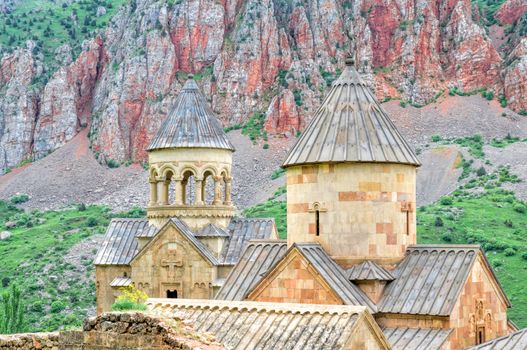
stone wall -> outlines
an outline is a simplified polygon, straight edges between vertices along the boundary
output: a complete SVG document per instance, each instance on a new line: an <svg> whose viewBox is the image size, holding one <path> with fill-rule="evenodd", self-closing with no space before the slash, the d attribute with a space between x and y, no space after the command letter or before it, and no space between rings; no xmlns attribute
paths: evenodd
<svg viewBox="0 0 527 350"><path fill-rule="evenodd" d="M217 350L226 349L220 344L215 342L212 336L205 334L198 334L193 331L192 327L177 319L166 320L140 313L109 313L93 318L86 319L82 331L67 331L52 333L47 333L0 335L0 349L19 350L169 350L176 349L189 350L193 349L210 350Z"/></svg>
<svg viewBox="0 0 527 350"><path fill-rule="evenodd" d="M403 259L407 245L416 243L415 200L416 182L416 166L399 164L343 163L287 167L287 202L288 246L295 242L319 242L333 259L346 268L365 259L373 260L383 265L390 265ZM319 231L317 236L316 227L317 209L319 218Z"/></svg>
<svg viewBox="0 0 527 350"><path fill-rule="evenodd" d="M59 332L54 332L52 333L30 333L7 335L0 335L0 349L19 350L57 350L59 346Z"/></svg>
<svg viewBox="0 0 527 350"><path fill-rule="evenodd" d="M259 283L258 287L248 295L247 300L255 301L289 303L316 304L333 304L340 305L344 302L330 288L326 283L302 256L299 252L293 251L290 255L279 264L272 273Z"/></svg>
<svg viewBox="0 0 527 350"><path fill-rule="evenodd" d="M108 266L98 265L95 270L96 278L96 287L97 313L100 314L100 313L110 311L111 306L115 301L116 297L120 294L119 290L110 286L110 283L117 277L122 277L126 273L127 277L131 275L131 269L129 266L119 265L114 265Z"/></svg>

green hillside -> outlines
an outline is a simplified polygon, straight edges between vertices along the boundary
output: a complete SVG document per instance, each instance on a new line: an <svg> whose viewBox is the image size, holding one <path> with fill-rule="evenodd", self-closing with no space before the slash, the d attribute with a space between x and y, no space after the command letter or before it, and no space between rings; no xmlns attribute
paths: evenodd
<svg viewBox="0 0 527 350"><path fill-rule="evenodd" d="M76 250L70 251L72 247L90 237L104 232L111 216L108 208L97 206L87 206L82 205L58 211L37 211L25 212L6 202L0 200L0 232L9 229L11 237L0 241L0 256L2 257L0 267L0 293L14 283L21 288L26 309L25 318L25 330L33 332L38 331L47 331L80 326L90 309L94 312L95 302L95 289L93 273L94 269L92 261L97 249L93 247L91 251ZM135 210L118 216L140 216L145 212ZM14 223L16 228L5 228ZM17 201L16 196L13 201Z"/></svg>
<svg viewBox="0 0 527 350"><path fill-rule="evenodd" d="M83 40L92 38L99 29L105 28L111 18L118 8L129 0L78 0L70 1L60 0L54 1L22 0L16 2L15 7L8 13L4 14L0 13L0 47L4 47L6 52L15 47L24 47L27 40L35 40L36 46L33 50L33 54L42 54L44 59L44 73L40 80L47 80L58 66L55 60L57 47L67 44L73 49L73 59L80 53ZM46 81L35 81L35 83L43 83Z"/></svg>

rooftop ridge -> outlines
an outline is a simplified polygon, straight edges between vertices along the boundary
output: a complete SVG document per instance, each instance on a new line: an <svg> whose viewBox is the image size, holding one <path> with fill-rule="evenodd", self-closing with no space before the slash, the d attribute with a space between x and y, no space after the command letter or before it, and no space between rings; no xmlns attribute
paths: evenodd
<svg viewBox="0 0 527 350"><path fill-rule="evenodd" d="M249 310L256 310L259 312L277 312L308 313L331 314L357 314L368 310L367 306L345 305L307 304L285 303L262 302L246 301L241 301L206 299L177 299L155 298L151 298L146 301L147 306L151 308L163 307L167 308L182 307L188 307L206 309L219 309L240 310L244 309Z"/></svg>

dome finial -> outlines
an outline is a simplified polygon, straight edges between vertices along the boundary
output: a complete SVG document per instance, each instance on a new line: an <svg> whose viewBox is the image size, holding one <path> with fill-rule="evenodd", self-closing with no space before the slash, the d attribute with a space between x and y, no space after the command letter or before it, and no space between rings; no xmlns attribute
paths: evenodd
<svg viewBox="0 0 527 350"><path fill-rule="evenodd" d="M345 61L346 66L355 66L355 60L351 53L349 53L346 58Z"/></svg>

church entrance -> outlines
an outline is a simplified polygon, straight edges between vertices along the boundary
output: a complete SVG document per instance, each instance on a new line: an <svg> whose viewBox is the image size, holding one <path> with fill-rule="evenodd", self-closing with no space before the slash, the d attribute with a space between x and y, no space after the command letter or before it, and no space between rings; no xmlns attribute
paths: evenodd
<svg viewBox="0 0 527 350"><path fill-rule="evenodd" d="M166 297L169 298L178 298L177 290L167 290L166 293Z"/></svg>

